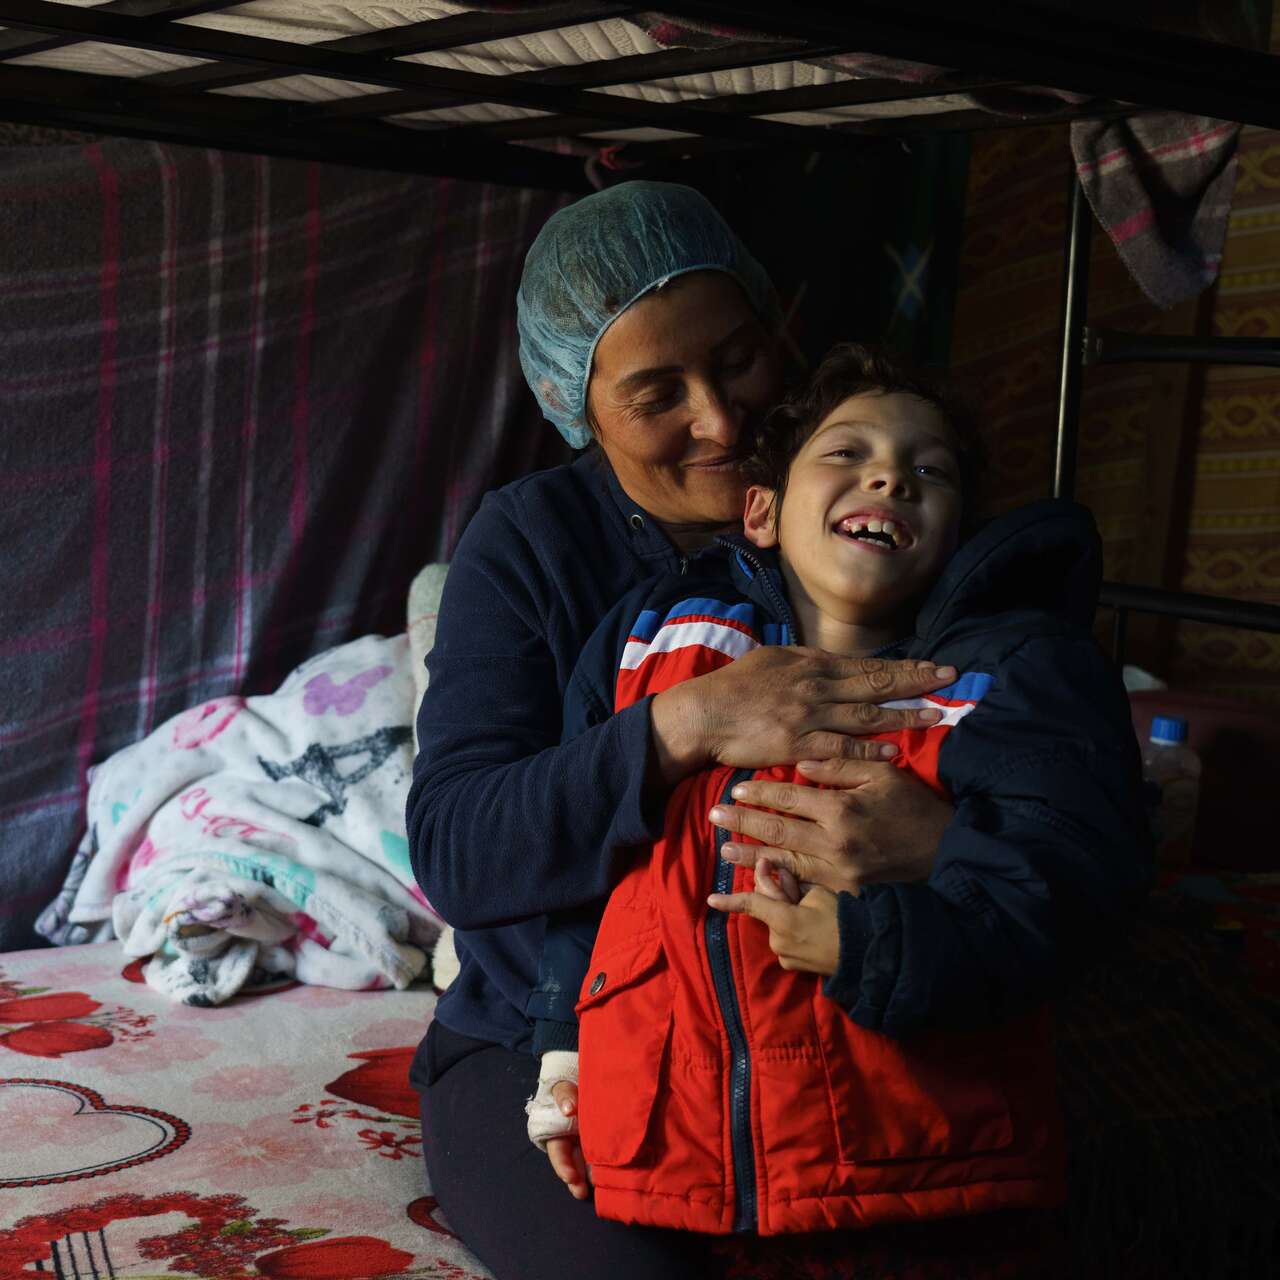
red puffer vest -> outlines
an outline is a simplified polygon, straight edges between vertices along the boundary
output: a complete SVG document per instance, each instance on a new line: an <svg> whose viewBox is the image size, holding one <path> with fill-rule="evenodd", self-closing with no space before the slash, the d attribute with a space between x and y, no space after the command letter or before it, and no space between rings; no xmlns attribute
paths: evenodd
<svg viewBox="0 0 1280 1280"><path fill-rule="evenodd" d="M749 917L709 911L707 893L751 889L752 871L722 862L707 811L747 776L807 783L789 768L751 773L724 768L690 777L671 796L663 837L634 864L609 899L578 1005L581 1054L581 1136L600 1215L629 1222L714 1233L750 1230L766 1236L1060 1203L1064 1194L1062 1138L1047 1014L1039 1013L993 1027L896 1039L862 1028L822 992L819 976L784 971L769 948L767 928ZM645 643L618 679L618 705L729 660L732 655L708 650L703 638L692 660ZM907 765L937 787L936 760L944 725L894 735Z"/></svg>
<svg viewBox="0 0 1280 1280"><path fill-rule="evenodd" d="M666 834L622 881L609 900L578 1009L581 1026L581 1133L600 1215L630 1222L715 1233L747 1229L770 1235L1060 1203L1063 1194L1061 1139L1047 1020L1042 1014L971 1032L935 1032L900 1042L860 1027L821 992L821 978L780 969L763 925L746 916L711 913L706 906L718 863L705 814L743 774L724 769L692 778L671 797ZM735 868L733 890L751 888L751 871ZM792 770L769 770L755 776L789 779Z"/></svg>

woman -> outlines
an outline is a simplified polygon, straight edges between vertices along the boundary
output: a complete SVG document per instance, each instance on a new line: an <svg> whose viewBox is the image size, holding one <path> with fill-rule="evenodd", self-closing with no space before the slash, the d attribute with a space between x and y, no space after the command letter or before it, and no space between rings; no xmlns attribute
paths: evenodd
<svg viewBox="0 0 1280 1280"><path fill-rule="evenodd" d="M458 546L447 581L419 724L420 751L407 812L414 871L433 905L456 927L461 973L441 1000L412 1072L423 1099L424 1150L433 1189L453 1228L501 1280L573 1275L622 1277L706 1275L697 1239L606 1222L569 1196L524 1133L523 1107L538 1077L525 1003L535 983L545 913L580 907L608 893L618 852L658 835L666 794L683 776L718 763L746 767L816 759L809 776L836 789L785 794L758 782L748 802L786 811L786 818L739 807L730 829L762 839L771 858L835 892L869 879L904 880L926 876L951 809L920 784L878 758L881 746L855 737L924 722L917 712L881 710L876 704L941 687L930 667L838 658L811 650L761 647L734 664L647 699L570 742L560 742L562 695L580 648L608 608L636 582L680 567L720 530L740 527L745 487L737 468L753 423L782 392L776 299L766 275L706 201L689 188L638 181L600 192L561 211L546 224L526 259L518 303L522 369L547 416L583 457L488 495Z"/></svg>

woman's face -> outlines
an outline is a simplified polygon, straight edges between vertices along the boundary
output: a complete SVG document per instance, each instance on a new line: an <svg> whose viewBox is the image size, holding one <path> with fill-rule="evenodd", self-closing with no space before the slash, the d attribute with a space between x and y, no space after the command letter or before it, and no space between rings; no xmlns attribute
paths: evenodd
<svg viewBox="0 0 1280 1280"><path fill-rule="evenodd" d="M742 519L746 487L739 470L755 424L781 394L781 373L775 346L737 282L724 273L707 271L682 276L642 297L613 322L598 344L588 388L588 413L600 444L625 492L658 519L669 524L735 524Z"/></svg>

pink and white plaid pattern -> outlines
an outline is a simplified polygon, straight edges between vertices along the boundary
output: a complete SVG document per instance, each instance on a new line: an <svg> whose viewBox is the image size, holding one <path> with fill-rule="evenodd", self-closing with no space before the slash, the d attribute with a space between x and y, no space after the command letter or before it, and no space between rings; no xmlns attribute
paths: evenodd
<svg viewBox="0 0 1280 1280"><path fill-rule="evenodd" d="M514 298L525 249L561 196L123 140L82 145L0 148L0 564L0 950L30 944L32 919L56 891L80 833L87 769L189 705L230 693L267 692L305 656L363 633L402 631L407 585L423 563L446 558L485 488L558 457L558 442L525 393L515 353Z"/></svg>

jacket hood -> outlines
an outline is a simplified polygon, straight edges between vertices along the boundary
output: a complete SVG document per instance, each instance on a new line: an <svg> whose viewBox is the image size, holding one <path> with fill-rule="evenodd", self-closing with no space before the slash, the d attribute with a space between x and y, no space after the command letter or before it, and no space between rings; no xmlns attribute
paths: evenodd
<svg viewBox="0 0 1280 1280"><path fill-rule="evenodd" d="M955 552L917 615L916 636L923 641L936 640L963 617L1024 609L1040 611L1085 628L1091 627L1103 573L1101 543L1092 514L1080 504L1060 499L1045 499L1013 510L991 519Z"/></svg>
<svg viewBox="0 0 1280 1280"><path fill-rule="evenodd" d="M1080 504L1060 499L1044 499L997 516L986 523L958 549L927 596L916 617L915 636L924 643L936 641L955 623L976 616L1019 610L1036 610L1086 628L1091 626L1101 581L1102 564L1101 543L1092 514ZM729 553L738 585L753 597L761 595L763 575L785 602L786 596L776 551L759 549L739 534L718 537L719 554Z"/></svg>

